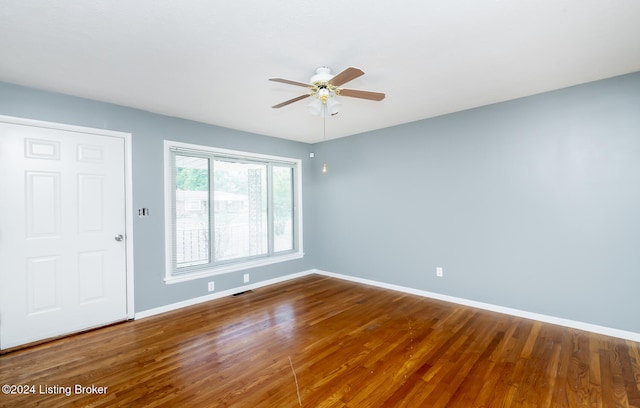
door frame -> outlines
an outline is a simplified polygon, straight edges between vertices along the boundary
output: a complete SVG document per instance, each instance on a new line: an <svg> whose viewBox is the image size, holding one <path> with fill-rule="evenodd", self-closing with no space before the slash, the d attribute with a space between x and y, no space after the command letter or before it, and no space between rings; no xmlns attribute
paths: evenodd
<svg viewBox="0 0 640 408"><path fill-rule="evenodd" d="M131 321L135 316L134 301L134 278L133 235L132 166L132 157L131 153L132 137L131 133L86 127L10 116L0 115L0 122L11 124L50 129L89 134L100 136L105 136L121 138L124 142L124 147L125 203L125 231L126 237L125 241L126 275L126 301L127 319Z"/></svg>

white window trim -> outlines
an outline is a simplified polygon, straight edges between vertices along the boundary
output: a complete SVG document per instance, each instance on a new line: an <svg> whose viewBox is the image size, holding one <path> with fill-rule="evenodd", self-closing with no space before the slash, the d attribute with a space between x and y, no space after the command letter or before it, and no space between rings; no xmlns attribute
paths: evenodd
<svg viewBox="0 0 640 408"><path fill-rule="evenodd" d="M167 140L164 140L164 177L165 207L165 283L170 284L182 282L264 266L297 259L304 257L303 245L302 198L302 160L233 150L212 147ZM216 154L225 154L250 158L296 163L297 171L296 184L297 194L296 211L298 219L297 225L298 229L297 233L296 252L268 257L242 262L217 266L177 275L173 275L173 258L172 254L173 234L173 225L172 202L173 198L172 181L171 148L180 148Z"/></svg>

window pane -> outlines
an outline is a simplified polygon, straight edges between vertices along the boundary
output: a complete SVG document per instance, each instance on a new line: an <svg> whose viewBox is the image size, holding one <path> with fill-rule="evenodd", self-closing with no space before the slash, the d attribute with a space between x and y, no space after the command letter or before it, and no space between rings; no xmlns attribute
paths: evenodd
<svg viewBox="0 0 640 408"><path fill-rule="evenodd" d="M293 168L287 167L273 166L273 186L274 208L274 252L292 250L294 246L293 207Z"/></svg>
<svg viewBox="0 0 640 408"><path fill-rule="evenodd" d="M175 238L176 268L210 263L209 241L209 160L205 158L175 155Z"/></svg>
<svg viewBox="0 0 640 408"><path fill-rule="evenodd" d="M268 253L267 180L267 165L258 163L247 163L227 161L222 159L215 159L214 164L214 227L215 257L216 261L224 261L261 255Z"/></svg>

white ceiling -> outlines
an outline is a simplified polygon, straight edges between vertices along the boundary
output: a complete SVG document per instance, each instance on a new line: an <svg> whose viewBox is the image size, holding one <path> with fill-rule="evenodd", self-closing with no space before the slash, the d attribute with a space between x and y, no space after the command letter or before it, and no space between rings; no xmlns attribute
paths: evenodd
<svg viewBox="0 0 640 408"><path fill-rule="evenodd" d="M307 142L322 141L322 119L307 113L308 99L277 110L270 106L305 93L304 88L268 81L269 77L280 77L307 83L318 66L330 66L335 73L353 65L366 73L343 87L385 92L388 97L380 102L341 97L341 114L327 119L327 140L628 73L640 70L640 0L405 0L383 1L361 0L256 0L234 1L189 0L1 0L0 5L0 80L122 105L265 135Z"/></svg>

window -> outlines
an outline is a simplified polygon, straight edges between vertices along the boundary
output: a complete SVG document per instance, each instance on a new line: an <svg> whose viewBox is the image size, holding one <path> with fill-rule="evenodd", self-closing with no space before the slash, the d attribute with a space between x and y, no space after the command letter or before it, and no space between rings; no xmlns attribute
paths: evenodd
<svg viewBox="0 0 640 408"><path fill-rule="evenodd" d="M302 257L300 160L268 156L165 141L165 172L167 236L167 283L176 282L248 268Z"/></svg>

